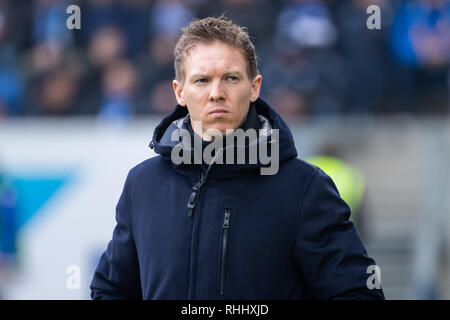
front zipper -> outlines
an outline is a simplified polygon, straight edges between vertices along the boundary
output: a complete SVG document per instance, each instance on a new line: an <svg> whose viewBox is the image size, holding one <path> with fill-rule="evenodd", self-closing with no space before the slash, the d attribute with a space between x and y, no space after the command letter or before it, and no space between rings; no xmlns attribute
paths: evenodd
<svg viewBox="0 0 450 320"><path fill-rule="evenodd" d="M222 236L221 249L220 270L220 277L219 294L222 295L224 290L225 270L226 257L228 242L228 233L230 226L230 219L231 209L226 208L228 209L225 209L224 218L222 229L223 229Z"/></svg>
<svg viewBox="0 0 450 320"><path fill-rule="evenodd" d="M198 218L193 217L193 213L197 202L199 201L200 195L200 190L202 186L206 180L206 174L201 170L200 180L196 183L192 189L188 203L187 208L188 212L188 216L191 220L193 218L192 231L191 243L190 250L189 270L188 291L188 299L192 301L194 294L194 282L195 284L194 275L196 251L197 236L198 222Z"/></svg>

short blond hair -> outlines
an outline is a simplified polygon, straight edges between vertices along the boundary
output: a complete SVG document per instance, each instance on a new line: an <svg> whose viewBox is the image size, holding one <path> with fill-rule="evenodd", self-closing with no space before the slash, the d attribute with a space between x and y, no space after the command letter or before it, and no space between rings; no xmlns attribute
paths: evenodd
<svg viewBox="0 0 450 320"><path fill-rule="evenodd" d="M252 79L259 74L257 63L257 58L254 45L251 41L246 28L237 25L222 15L220 18L210 17L202 19L193 19L186 27L182 28L182 33L175 47L174 51L175 61L174 59L175 77L177 81L184 82L184 72L183 63L185 57L194 46L199 43L206 44L210 44L217 41L228 45L241 51L247 62L247 73L250 79Z"/></svg>

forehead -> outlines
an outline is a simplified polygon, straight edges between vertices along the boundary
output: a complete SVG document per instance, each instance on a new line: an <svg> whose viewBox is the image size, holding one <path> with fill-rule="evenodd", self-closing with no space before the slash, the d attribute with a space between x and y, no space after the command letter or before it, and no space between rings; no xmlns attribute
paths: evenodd
<svg viewBox="0 0 450 320"><path fill-rule="evenodd" d="M246 60L242 52L236 48L220 42L215 42L211 44L198 43L193 46L186 55L184 62L184 67L187 78L190 74L204 73L240 71L238 72L246 73Z"/></svg>

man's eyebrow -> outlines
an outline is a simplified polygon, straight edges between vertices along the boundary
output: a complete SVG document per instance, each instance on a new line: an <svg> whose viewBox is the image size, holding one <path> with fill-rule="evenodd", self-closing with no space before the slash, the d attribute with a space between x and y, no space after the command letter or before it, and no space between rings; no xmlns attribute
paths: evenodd
<svg viewBox="0 0 450 320"><path fill-rule="evenodd" d="M241 75L241 72L237 70L235 71L233 71L227 72L223 75L226 76L234 74Z"/></svg>
<svg viewBox="0 0 450 320"><path fill-rule="evenodd" d="M208 75L204 73L197 73L193 74L190 76L191 78L204 77L208 77Z"/></svg>
<svg viewBox="0 0 450 320"><path fill-rule="evenodd" d="M209 77L209 75L205 73L197 73L193 74L189 77L192 78L205 77ZM224 76L226 76L234 74L241 75L241 72L237 70L235 71L231 71L224 73Z"/></svg>

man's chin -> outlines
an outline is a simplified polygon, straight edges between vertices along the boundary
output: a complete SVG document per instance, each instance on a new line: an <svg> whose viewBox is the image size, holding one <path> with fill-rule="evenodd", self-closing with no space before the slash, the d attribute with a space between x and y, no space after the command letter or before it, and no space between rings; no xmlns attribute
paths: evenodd
<svg viewBox="0 0 450 320"><path fill-rule="evenodd" d="M202 125L203 125L203 130L206 131L208 130L212 132L219 131L223 133L221 134L225 134L227 129L235 129L233 125L233 124L228 121L219 121L221 120L207 123L204 122Z"/></svg>

